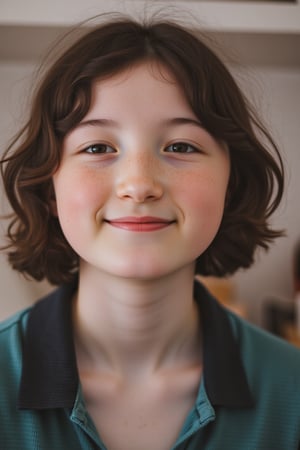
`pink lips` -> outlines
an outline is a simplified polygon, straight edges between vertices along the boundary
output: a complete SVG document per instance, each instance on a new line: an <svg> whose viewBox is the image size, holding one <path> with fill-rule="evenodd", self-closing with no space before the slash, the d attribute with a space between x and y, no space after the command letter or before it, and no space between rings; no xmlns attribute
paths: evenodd
<svg viewBox="0 0 300 450"><path fill-rule="evenodd" d="M138 217L132 216L123 217L111 220L107 220L105 221L114 227L129 231L142 232L147 232L159 230L165 228L175 222L168 220L162 218L149 216Z"/></svg>

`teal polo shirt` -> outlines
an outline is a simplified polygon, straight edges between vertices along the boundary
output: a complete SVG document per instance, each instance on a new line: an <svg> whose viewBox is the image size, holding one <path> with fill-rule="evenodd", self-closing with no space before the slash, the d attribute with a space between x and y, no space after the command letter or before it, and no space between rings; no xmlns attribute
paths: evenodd
<svg viewBox="0 0 300 450"><path fill-rule="evenodd" d="M200 284L195 283L195 299L200 308L203 338L203 375L199 381L199 390L197 400L171 450L300 450L300 352L295 348L255 327L223 308ZM59 289L34 305L2 323L0 328L0 450L107 450L86 409L80 387L72 335L71 304L75 285L68 285Z"/></svg>

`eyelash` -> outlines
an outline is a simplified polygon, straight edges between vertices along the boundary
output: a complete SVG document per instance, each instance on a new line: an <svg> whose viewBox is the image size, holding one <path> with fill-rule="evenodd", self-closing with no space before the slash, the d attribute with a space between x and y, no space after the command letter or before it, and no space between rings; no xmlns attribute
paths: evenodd
<svg viewBox="0 0 300 450"><path fill-rule="evenodd" d="M198 149L194 146L188 143L179 141L171 144L167 146L164 150L167 153L177 153L181 154L188 153L199 153L200 150ZM101 154L116 153L116 150L111 146L107 144L101 143L96 143L98 144L93 144L89 146L84 149L83 150L84 153L93 154Z"/></svg>
<svg viewBox="0 0 300 450"><path fill-rule="evenodd" d="M169 153L168 149L169 149L172 147L179 147L177 150L177 152L175 149L170 151L170 153L181 153L179 154L188 153L199 153L199 149L198 149L194 146L188 143L184 142L176 142L172 144L171 144L165 148L165 150L168 154ZM182 147L184 147L184 151L181 150L183 150ZM187 150L188 149L190 150Z"/></svg>
<svg viewBox="0 0 300 450"><path fill-rule="evenodd" d="M115 153L116 151L115 149L107 144L101 143L96 143L98 144L93 144L83 149L83 152L91 154L100 154ZM105 151L98 151L94 151L94 149L99 150L100 148L105 149ZM109 150L110 151L106 151L108 148Z"/></svg>

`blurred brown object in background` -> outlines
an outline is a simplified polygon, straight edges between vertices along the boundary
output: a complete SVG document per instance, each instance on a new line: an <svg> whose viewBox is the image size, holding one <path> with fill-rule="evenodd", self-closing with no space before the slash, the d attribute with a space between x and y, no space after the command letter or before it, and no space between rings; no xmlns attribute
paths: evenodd
<svg viewBox="0 0 300 450"><path fill-rule="evenodd" d="M300 292L300 242L299 240L295 247L294 256L293 266L294 272L294 293Z"/></svg>
<svg viewBox="0 0 300 450"><path fill-rule="evenodd" d="M209 276L210 277L195 276L209 291L221 304L231 310L235 313L242 317L247 317L245 306L241 302L236 299L236 295L235 288L233 281L227 278L221 278Z"/></svg>

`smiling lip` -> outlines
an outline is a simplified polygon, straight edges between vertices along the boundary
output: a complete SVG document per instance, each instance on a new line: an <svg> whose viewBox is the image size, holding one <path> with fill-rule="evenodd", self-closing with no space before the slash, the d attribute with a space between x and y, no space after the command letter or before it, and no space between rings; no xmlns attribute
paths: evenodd
<svg viewBox="0 0 300 450"><path fill-rule="evenodd" d="M167 220L162 218L149 216L137 217L130 216L128 217L124 217L111 220L104 220L109 224L114 227L129 231L146 232L159 230L165 228L174 223L174 221Z"/></svg>

